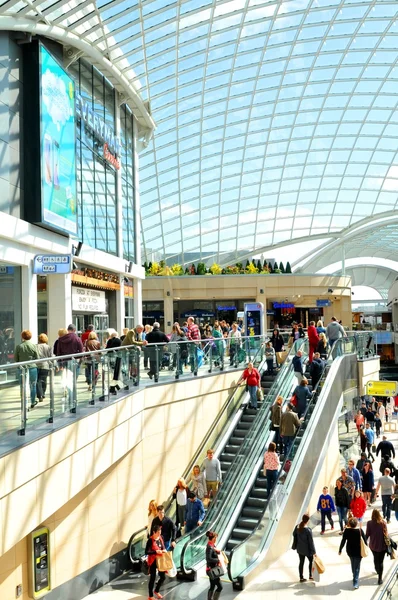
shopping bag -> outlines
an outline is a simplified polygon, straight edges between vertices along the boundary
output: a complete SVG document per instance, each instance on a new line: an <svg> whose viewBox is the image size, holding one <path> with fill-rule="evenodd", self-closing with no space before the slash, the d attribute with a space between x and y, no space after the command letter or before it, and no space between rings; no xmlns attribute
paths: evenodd
<svg viewBox="0 0 398 600"><path fill-rule="evenodd" d="M280 365L284 362L287 356L288 352L286 351L279 351L281 352L276 352L276 354L277 364Z"/></svg>
<svg viewBox="0 0 398 600"><path fill-rule="evenodd" d="M204 359L204 354L202 349L198 347L197 348L196 350L197 354L197 367L199 368L203 365Z"/></svg>
<svg viewBox="0 0 398 600"><path fill-rule="evenodd" d="M312 575L313 579L315 582L319 582L320 580L320 574L316 565L315 561L313 561L312 568Z"/></svg>
<svg viewBox="0 0 398 600"><path fill-rule="evenodd" d="M156 560L157 569L162 572L165 572L170 570L173 569L174 565L171 552L163 552L162 555L157 555Z"/></svg>
<svg viewBox="0 0 398 600"><path fill-rule="evenodd" d="M223 551L221 551L220 556L221 557L220 562L222 560L225 566L228 565L229 561L229 560L225 552Z"/></svg>
<svg viewBox="0 0 398 600"><path fill-rule="evenodd" d="M177 576L177 569L172 558L171 558L173 566L170 570L169 568L167 573L168 575L168 576L172 578Z"/></svg>
<svg viewBox="0 0 398 600"><path fill-rule="evenodd" d="M256 391L257 399L258 401L262 401L264 398L264 394L261 388L257 388L257 393Z"/></svg>
<svg viewBox="0 0 398 600"><path fill-rule="evenodd" d="M319 573L319 574L323 574L325 572L325 568L323 563L321 559L316 555L314 555L314 559L315 565Z"/></svg>
<svg viewBox="0 0 398 600"><path fill-rule="evenodd" d="M292 404L295 408L297 405L297 398L295 394L293 394L290 400L290 404Z"/></svg>
<svg viewBox="0 0 398 600"><path fill-rule="evenodd" d="M374 443L372 446L372 452L376 452L376 446Z"/></svg>
<svg viewBox="0 0 398 600"><path fill-rule="evenodd" d="M361 534L360 535L360 541L361 557L364 558L368 556L368 548Z"/></svg>
<svg viewBox="0 0 398 600"><path fill-rule="evenodd" d="M140 569L141 573L147 576L149 575L149 569L147 560L147 556L145 555L140 558Z"/></svg>

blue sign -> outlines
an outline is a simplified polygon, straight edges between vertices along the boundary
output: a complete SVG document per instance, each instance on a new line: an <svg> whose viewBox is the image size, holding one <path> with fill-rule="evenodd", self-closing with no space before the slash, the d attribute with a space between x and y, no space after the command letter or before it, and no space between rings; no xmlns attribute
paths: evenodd
<svg viewBox="0 0 398 600"><path fill-rule="evenodd" d="M319 307L326 307L331 306L332 303L331 302L329 299L317 299L316 302L316 306Z"/></svg>
<svg viewBox="0 0 398 600"><path fill-rule="evenodd" d="M75 93L74 82L47 50L44 46L40 46L40 65L41 83L40 96L41 118L41 178L42 200L42 222L67 233L75 234L77 230L76 173L75 158L76 154L74 97Z"/></svg>
<svg viewBox="0 0 398 600"><path fill-rule="evenodd" d="M293 308L295 307L294 303L280 303L276 302L274 303L273 304L273 308L276 309L282 309Z"/></svg>
<svg viewBox="0 0 398 600"><path fill-rule="evenodd" d="M34 257L33 272L35 274L45 275L52 274L66 274L71 272L72 260L71 255L37 255Z"/></svg>
<svg viewBox="0 0 398 600"><path fill-rule="evenodd" d="M234 306L219 306L218 304L217 309L219 311L232 311L236 310L236 307Z"/></svg>

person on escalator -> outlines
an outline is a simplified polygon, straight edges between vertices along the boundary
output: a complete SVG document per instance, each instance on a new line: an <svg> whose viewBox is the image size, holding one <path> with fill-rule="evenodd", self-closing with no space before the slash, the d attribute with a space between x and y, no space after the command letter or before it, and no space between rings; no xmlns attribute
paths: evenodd
<svg viewBox="0 0 398 600"><path fill-rule="evenodd" d="M275 351L272 345L271 341L270 341L266 343L265 354L266 361L267 365L267 371L269 375L273 375L274 373L274 369Z"/></svg>
<svg viewBox="0 0 398 600"><path fill-rule="evenodd" d="M221 570L218 577L215 569L221 567L220 558L221 550L217 549L215 545L217 540L217 534L213 531L207 531L206 535L209 540L206 547L206 574L208 575L210 582L210 587L208 591L208 600L217 600L219 597L223 588L220 578L221 576Z"/></svg>
<svg viewBox="0 0 398 600"><path fill-rule="evenodd" d="M312 383L312 390L315 390L316 387L321 378L325 366L325 362L321 358L319 352L315 352L309 369L311 377Z"/></svg>
<svg viewBox="0 0 398 600"><path fill-rule="evenodd" d="M279 452L282 453L283 449L283 445L280 433L280 425L282 413L282 408L283 398L282 396L278 396L275 402L271 408L270 414L271 422L271 430L275 431L274 441Z"/></svg>
<svg viewBox="0 0 398 600"><path fill-rule="evenodd" d="M145 550L147 557L148 568L150 577L148 583L148 600L153 600L155 596L158 600L164 597L160 594L160 589L165 580L166 573L163 571L159 571L159 578L155 588L155 583L157 571L156 557L161 555L166 551L164 542L160 532L162 528L158 525L152 527L152 535L148 538Z"/></svg>
<svg viewBox="0 0 398 600"><path fill-rule="evenodd" d="M284 446L284 454L285 460L288 456L289 452L292 445L297 431L301 424L301 423L297 415L294 411L294 406L290 403L288 403L286 411L282 414L281 418L280 427L280 433L282 437Z"/></svg>
<svg viewBox="0 0 398 600"><path fill-rule="evenodd" d="M185 516L185 533L188 533L193 530L197 527L201 525L205 517L205 510L202 501L196 497L196 493L193 491L191 491L186 505Z"/></svg>
<svg viewBox="0 0 398 600"><path fill-rule="evenodd" d="M302 353L301 351L297 351L296 355L293 357L292 362L294 373L298 381L299 384L303 378L304 373L303 366L303 362Z"/></svg>
<svg viewBox="0 0 398 600"><path fill-rule="evenodd" d="M297 400L297 405L296 405L298 417L301 418L305 413L308 405L307 400L311 398L312 394L308 386L308 380L305 378L303 378L300 383L295 389L294 394Z"/></svg>
<svg viewBox="0 0 398 600"><path fill-rule="evenodd" d="M252 362L249 362L246 369L244 371L242 377L246 382L248 389L250 398L248 407L257 410L257 393L259 388L261 388L261 378L258 370L254 367Z"/></svg>
<svg viewBox="0 0 398 600"><path fill-rule="evenodd" d="M161 527L162 537L166 550L170 550L175 547L176 531L175 525L171 519L165 515L164 505L159 505L157 508L157 516L153 519L151 527L150 535L154 534L155 527L159 526Z"/></svg>
<svg viewBox="0 0 398 600"><path fill-rule="evenodd" d="M319 336L317 330L315 326L315 322L311 321L308 327L307 332L309 343L309 363L312 363L314 352L316 351L319 340Z"/></svg>
<svg viewBox="0 0 398 600"><path fill-rule="evenodd" d="M222 478L221 465L219 460L214 457L214 449L207 449L207 457L203 463L202 471L205 474L206 488L208 496L212 496L214 500L217 493L219 485L221 485Z"/></svg>
<svg viewBox="0 0 398 600"><path fill-rule="evenodd" d="M267 450L264 455L264 475L267 480L267 498L269 499L272 490L276 482L279 470L280 470L280 463L278 454L276 452L276 445L273 441L269 445Z"/></svg>

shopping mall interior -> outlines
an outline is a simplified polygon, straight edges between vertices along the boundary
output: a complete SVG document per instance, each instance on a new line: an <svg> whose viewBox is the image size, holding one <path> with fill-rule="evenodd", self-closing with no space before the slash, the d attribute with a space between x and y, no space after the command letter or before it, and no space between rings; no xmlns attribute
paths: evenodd
<svg viewBox="0 0 398 600"><path fill-rule="evenodd" d="M398 468L390 464L391 483L385 483L383 437L398 454L398 3L392 0L2 0L0 10L0 599L97 600L209 600L349 597L359 585L363 599L398 598L398 567L392 559L398 535ZM378 551L368 531L376 509L385 520ZM359 573L340 543L357 534ZM342 482L348 505L338 505L338 478L352 460L356 466ZM326 485L335 511L323 513L320 496ZM365 499L362 515L353 504L356 488ZM355 524L341 517L341 506L351 510ZM153 519L165 520L157 539ZM360 526L370 547L362 549ZM156 549L168 552L154 561Z"/></svg>

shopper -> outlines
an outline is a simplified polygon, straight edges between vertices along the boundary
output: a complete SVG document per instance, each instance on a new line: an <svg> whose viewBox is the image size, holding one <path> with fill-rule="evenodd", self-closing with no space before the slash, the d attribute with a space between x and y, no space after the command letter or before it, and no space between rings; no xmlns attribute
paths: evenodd
<svg viewBox="0 0 398 600"><path fill-rule="evenodd" d="M284 446L284 458L287 458L291 447L293 443L296 433L301 424L301 423L297 415L294 411L294 406L290 403L288 403L286 411L282 413L280 424L280 434L282 438Z"/></svg>
<svg viewBox="0 0 398 600"><path fill-rule="evenodd" d="M321 319L319 319L317 323L316 329L318 334L318 335L322 333L324 334L326 333L326 329L323 325L323 323Z"/></svg>
<svg viewBox="0 0 398 600"><path fill-rule="evenodd" d="M373 490L374 486L374 475L371 463L368 460L364 465L362 471L362 488L364 495L366 501L369 506L370 504Z"/></svg>
<svg viewBox="0 0 398 600"><path fill-rule="evenodd" d="M84 344L87 340L90 333L94 331L95 329L93 324L89 324L86 328L86 329L83 333L82 332L81 339L83 346Z"/></svg>
<svg viewBox="0 0 398 600"><path fill-rule="evenodd" d="M184 524L185 520L186 507L188 498L188 487L184 479L180 478L177 482L177 484L173 492L173 497L176 501L176 518L177 536L181 535L181 529Z"/></svg>
<svg viewBox="0 0 398 600"><path fill-rule="evenodd" d="M379 470L382 475L384 475L385 470L387 467L390 471L390 475L391 477L395 477L397 473L396 472L396 468L394 464L388 455L384 455L382 459L380 465Z"/></svg>
<svg viewBox="0 0 398 600"><path fill-rule="evenodd" d="M312 572L312 566L313 558L316 553L312 532L308 525L310 518L308 514L304 514L299 525L296 526L293 533L293 544L292 549L297 551L299 558L299 572L300 582L305 582L304 573L304 566L305 558L307 558L309 563L309 579L313 581Z"/></svg>
<svg viewBox="0 0 398 600"><path fill-rule="evenodd" d="M232 323L231 330L228 335L229 344L229 348L230 366L238 365L239 360L238 359L238 353L241 346L241 334L238 328L236 323Z"/></svg>
<svg viewBox="0 0 398 600"><path fill-rule="evenodd" d="M316 350L320 355L321 359L326 360L328 355L329 347L325 333L320 332L319 337L319 341L317 345Z"/></svg>
<svg viewBox="0 0 398 600"><path fill-rule="evenodd" d="M246 384L248 388L250 399L248 407L257 410L258 406L257 401L257 394L259 389L261 389L261 377L258 370L254 367L252 362L249 362L246 369L244 371L242 377Z"/></svg>
<svg viewBox="0 0 398 600"><path fill-rule="evenodd" d="M392 499L392 508L395 514L396 519L398 522L398 484L396 484L394 488L394 493Z"/></svg>
<svg viewBox="0 0 398 600"><path fill-rule="evenodd" d="M218 488L221 483L222 479L221 466L220 461L214 457L214 449L207 449L207 456L203 463L202 472L204 472L207 494L212 495L213 499L217 494Z"/></svg>
<svg viewBox="0 0 398 600"><path fill-rule="evenodd" d="M359 458L356 464L356 469L361 473L363 469L366 462L369 462L369 458L368 460L365 452L361 452L360 459Z"/></svg>
<svg viewBox="0 0 398 600"><path fill-rule="evenodd" d="M171 519L165 515L164 506L159 504L157 507L157 516L152 521L150 535L152 535L156 526L161 526L162 536L166 550L169 550L175 546L176 534L176 529L175 525Z"/></svg>
<svg viewBox="0 0 398 600"><path fill-rule="evenodd" d="M331 321L326 328L326 332L329 342L331 349L337 340L343 337L347 337L344 329L342 325L338 323L337 319L332 316Z"/></svg>
<svg viewBox="0 0 398 600"><path fill-rule="evenodd" d="M267 366L267 374L272 375L274 374L274 363L276 354L271 342L272 341L270 341L266 343L265 351L265 355Z"/></svg>
<svg viewBox="0 0 398 600"><path fill-rule="evenodd" d="M188 484L192 482L192 492L193 490L198 498L203 501L206 494L206 483L205 478L203 473L201 473L199 465L195 465L191 474L187 482Z"/></svg>
<svg viewBox="0 0 398 600"><path fill-rule="evenodd" d="M148 520L147 524L148 538L150 535L153 520L157 517L158 514L157 509L157 503L154 499L149 502L148 509Z"/></svg>
<svg viewBox="0 0 398 600"><path fill-rule="evenodd" d="M347 553L350 559L353 577L353 583L354 589L359 589L359 576L362 557L361 548L361 536L366 545L366 539L362 530L363 529L358 528L358 520L353 517L348 520L348 525L344 531L339 550L339 556L347 542Z"/></svg>
<svg viewBox="0 0 398 600"><path fill-rule="evenodd" d="M383 517L387 519L387 523L390 523L391 514L392 498L394 494L395 488L395 483L394 479L390 475L390 469L386 468L384 472L384 475L380 477L376 489L376 495L381 489L382 507Z"/></svg>
<svg viewBox="0 0 398 600"><path fill-rule="evenodd" d="M184 374L183 373L183 360L181 354L183 353L185 358L187 358L187 343L181 344L178 342L186 342L185 332L181 330L181 329L177 321L173 326L172 331L170 338L170 342L169 347L172 354L173 358L172 368L177 370L180 375Z"/></svg>
<svg viewBox="0 0 398 600"><path fill-rule="evenodd" d="M350 504L350 510L352 514L358 521L361 527L362 520L367 508L367 504L362 495L362 492L358 489L354 492L354 497Z"/></svg>
<svg viewBox="0 0 398 600"><path fill-rule="evenodd" d="M110 336L106 344L106 349L111 349L118 348L121 346L122 342L121 338L119 338L118 333L115 329L110 334Z"/></svg>
<svg viewBox="0 0 398 600"><path fill-rule="evenodd" d="M15 362L25 362L37 360L39 357L37 346L31 342L32 334L29 330L23 330L21 333L22 342L16 346L14 356ZM36 392L38 372L37 365L33 362L27 365L26 375L28 378L30 394L30 398L26 401L30 403L30 408L32 409L37 405ZM23 387L22 371L20 371L21 391L21 395L23 395L22 385Z"/></svg>
<svg viewBox="0 0 398 600"><path fill-rule="evenodd" d="M384 558L387 551L387 547L385 543L385 538L388 534L386 525L377 509L373 509L371 519L367 522L366 533L366 537L368 540L370 549L371 549L374 559L374 565L378 578L378 585L382 584L383 568Z"/></svg>
<svg viewBox="0 0 398 600"><path fill-rule="evenodd" d="M350 504L350 497L345 487L343 487L342 479L337 479L336 483L335 492L335 502L336 508L339 518L340 530L341 528L340 535L343 535L344 528L347 524L347 514Z"/></svg>
<svg viewBox="0 0 398 600"><path fill-rule="evenodd" d="M86 382L88 386L88 391L91 391L94 384L94 389L99 375L98 367L100 358L101 356L97 353L85 357L84 361L85 363L85 372ZM84 352L89 352L93 353L101 349L100 343L97 338L97 334L93 331L88 334L89 335L84 345Z"/></svg>
<svg viewBox="0 0 398 600"><path fill-rule="evenodd" d="M75 331L76 329L74 324L68 325L66 334L60 335L54 347L54 354L57 356L63 356L70 355L79 354L83 352L83 344L80 338L76 335Z"/></svg>
<svg viewBox="0 0 398 600"><path fill-rule="evenodd" d="M325 522L327 518L331 526L331 530L334 530L334 523L332 517L332 512L335 512L335 506L332 498L329 494L327 485L322 489L322 493L319 497L318 502L317 509L321 514L321 535L325 534Z"/></svg>
<svg viewBox="0 0 398 600"><path fill-rule="evenodd" d="M300 384L302 380L304 375L303 366L302 352L299 350L293 358L292 361L293 368L295 377L297 378L298 384Z"/></svg>
<svg viewBox="0 0 398 600"><path fill-rule="evenodd" d="M303 378L300 383L301 384L295 387L294 393L297 401L296 408L299 419L305 414L307 407L308 403L307 401L313 396L308 386L308 380L305 378Z"/></svg>
<svg viewBox="0 0 398 600"><path fill-rule="evenodd" d="M393 444L389 441L387 440L387 436L383 435L382 439L379 443L376 450L376 456L380 455L379 454L380 452L381 456L386 456L393 457L395 460L395 450Z"/></svg>
<svg viewBox="0 0 398 600"><path fill-rule="evenodd" d="M149 348L150 370L147 372L150 379L154 378L154 382L158 382L159 376L159 370L162 358L164 347L169 341L165 333L160 330L160 324L155 321L152 331L146 335L146 339L144 343L150 344ZM126 345L125 343L129 336L128 334L122 344Z"/></svg>
<svg viewBox="0 0 398 600"><path fill-rule="evenodd" d="M45 360L38 363L37 388L37 397L39 402L43 402L45 398L46 391L47 387L47 380L50 370L50 360ZM48 342L48 338L46 334L43 333L39 335L37 348L38 354L38 359L49 359L54 357L53 351Z"/></svg>
<svg viewBox="0 0 398 600"><path fill-rule="evenodd" d="M355 484L353 478L348 475L346 469L342 467L341 472L341 477L339 478L342 483L343 486L347 491L351 500L353 498L355 490Z"/></svg>
<svg viewBox="0 0 398 600"><path fill-rule="evenodd" d="M280 425L282 413L282 408L283 398L282 396L278 396L275 402L271 408L271 428L275 433L274 437L274 441L279 452L283 452L283 445L280 433Z"/></svg>
<svg viewBox="0 0 398 600"><path fill-rule="evenodd" d="M362 488L362 484L360 471L355 467L355 461L352 459L348 460L347 475L353 479L355 484L355 489L357 490L361 490Z"/></svg>
<svg viewBox="0 0 398 600"><path fill-rule="evenodd" d="M309 363L312 363L313 357L313 355L317 348L317 346L319 342L319 336L314 321L310 321L307 331L308 338L309 344Z"/></svg>
<svg viewBox="0 0 398 600"><path fill-rule="evenodd" d="M323 371L325 367L325 362L321 358L319 352L314 352L313 359L309 368L310 373L311 377L311 384L312 390L315 390L322 376Z"/></svg>
<svg viewBox="0 0 398 600"><path fill-rule="evenodd" d="M148 568L150 577L148 583L148 600L152 600L155 598L164 598L160 593L160 589L165 580L166 573L162 571L157 571L157 565L156 560L157 556L161 556L166 551L163 539L161 536L161 527L157 525L152 528L152 533L147 541L145 551L147 558ZM157 573L160 575L155 588L155 582Z"/></svg>
<svg viewBox="0 0 398 600"><path fill-rule="evenodd" d="M372 447L374 443L375 435L375 433L371 427L369 423L366 423L365 432L364 432L367 439L366 447L368 452L368 458L371 458L373 462L375 459L374 455L372 453ZM376 454L377 456L377 451Z"/></svg>
<svg viewBox="0 0 398 600"><path fill-rule="evenodd" d="M188 533L193 530L198 526L201 526L203 521L205 517L205 510L202 502L196 495L195 491L190 491L188 499L186 506L185 515L185 533Z"/></svg>
<svg viewBox="0 0 398 600"><path fill-rule="evenodd" d="M272 335L270 339L273 349L274 347L277 367L279 367L283 362L282 358L280 354L283 350L284 346L284 340L279 330L280 329L274 329Z"/></svg>
<svg viewBox="0 0 398 600"><path fill-rule="evenodd" d="M273 441L269 445L267 450L264 455L264 475L267 480L267 498L269 499L273 488L277 480L278 475L280 468L280 463L278 454L276 452L276 445Z"/></svg>
<svg viewBox="0 0 398 600"><path fill-rule="evenodd" d="M211 572L212 569L220 566L220 558L221 550L217 549L215 545L217 540L217 533L213 531L207 531L206 534L208 541L206 548L206 574L208 575L210 582L210 586L207 598L209 599L218 600L219 597L223 588L220 577L214 576Z"/></svg>

